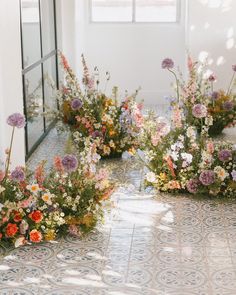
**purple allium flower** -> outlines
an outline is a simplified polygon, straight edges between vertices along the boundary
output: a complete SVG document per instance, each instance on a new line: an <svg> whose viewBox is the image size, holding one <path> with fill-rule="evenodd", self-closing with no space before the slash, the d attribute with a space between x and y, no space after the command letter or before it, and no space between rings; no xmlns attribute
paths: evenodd
<svg viewBox="0 0 236 295"><path fill-rule="evenodd" d="M92 135L93 138L102 137L102 133L99 131L97 130L93 132Z"/></svg>
<svg viewBox="0 0 236 295"><path fill-rule="evenodd" d="M83 102L82 104L82 101L79 99L76 98L72 100L71 104L71 108L74 110L79 110L82 106Z"/></svg>
<svg viewBox="0 0 236 295"><path fill-rule="evenodd" d="M233 101L226 101L223 105L224 110L229 111L231 111L233 109L234 105Z"/></svg>
<svg viewBox="0 0 236 295"><path fill-rule="evenodd" d="M189 192L194 194L197 193L199 184L199 181L196 179L190 179L187 184L187 189Z"/></svg>
<svg viewBox="0 0 236 295"><path fill-rule="evenodd" d="M231 173L231 175L233 179L233 181L236 181L236 170L233 170Z"/></svg>
<svg viewBox="0 0 236 295"><path fill-rule="evenodd" d="M216 81L216 76L213 74L211 74L208 78L209 81L212 82Z"/></svg>
<svg viewBox="0 0 236 295"><path fill-rule="evenodd" d="M216 91L212 92L211 97L213 101L214 99L214 101L218 99L219 95L220 94Z"/></svg>
<svg viewBox="0 0 236 295"><path fill-rule="evenodd" d="M210 170L204 170L206 171L202 171L199 177L200 182L205 186L207 186L213 184L215 180L215 175L214 171Z"/></svg>
<svg viewBox="0 0 236 295"><path fill-rule="evenodd" d="M192 109L192 113L194 117L199 118L203 118L207 116L207 107L205 105L201 104L195 104Z"/></svg>
<svg viewBox="0 0 236 295"><path fill-rule="evenodd" d="M15 113L11 115L7 118L7 124L13 127L22 128L25 126L25 118L22 114L18 113Z"/></svg>
<svg viewBox="0 0 236 295"><path fill-rule="evenodd" d="M172 69L174 67L174 63L172 59L168 58L165 58L162 62L161 66L162 66L163 69Z"/></svg>
<svg viewBox="0 0 236 295"><path fill-rule="evenodd" d="M232 65L232 69L235 73L236 71L236 64Z"/></svg>
<svg viewBox="0 0 236 295"><path fill-rule="evenodd" d="M23 167L17 167L12 171L11 176L11 178L12 180L17 182L21 182L25 180L25 173L23 169L21 168Z"/></svg>
<svg viewBox="0 0 236 295"><path fill-rule="evenodd" d="M232 152L229 150L221 150L220 152L219 150L218 156L219 160L223 162L228 162L232 157Z"/></svg>
<svg viewBox="0 0 236 295"><path fill-rule="evenodd" d="M76 171L76 170L78 166L78 162L77 158L73 155L66 155L62 160L62 164L64 168L67 172L71 172Z"/></svg>

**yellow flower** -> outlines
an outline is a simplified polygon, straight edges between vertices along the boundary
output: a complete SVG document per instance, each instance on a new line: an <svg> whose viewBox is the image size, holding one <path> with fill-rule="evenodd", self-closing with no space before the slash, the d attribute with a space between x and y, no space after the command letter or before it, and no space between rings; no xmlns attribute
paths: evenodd
<svg viewBox="0 0 236 295"><path fill-rule="evenodd" d="M47 231L45 235L45 239L46 241L50 241L55 240L56 236L56 234L54 230L51 229L47 230Z"/></svg>
<svg viewBox="0 0 236 295"><path fill-rule="evenodd" d="M166 179L166 173L162 173L164 172L160 173L159 178L160 176L160 180L165 181Z"/></svg>
<svg viewBox="0 0 236 295"><path fill-rule="evenodd" d="M103 149L103 153L106 155L109 155L111 150L110 151L110 147L109 147L105 145L104 145Z"/></svg>
<svg viewBox="0 0 236 295"><path fill-rule="evenodd" d="M94 222L93 215L91 214L87 214L87 216L86 214L82 220L82 223L86 225L88 227L92 226L93 222Z"/></svg>

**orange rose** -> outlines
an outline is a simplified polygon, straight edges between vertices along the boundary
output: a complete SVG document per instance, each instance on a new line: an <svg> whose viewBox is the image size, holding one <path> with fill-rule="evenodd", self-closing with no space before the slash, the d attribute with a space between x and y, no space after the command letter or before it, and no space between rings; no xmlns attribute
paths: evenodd
<svg viewBox="0 0 236 295"><path fill-rule="evenodd" d="M22 217L20 213L16 211L14 213L14 221L16 222L20 222L22 219Z"/></svg>
<svg viewBox="0 0 236 295"><path fill-rule="evenodd" d="M37 210L32 212L29 214L29 216L35 223L39 223L41 222L43 218L43 213L42 215L41 211Z"/></svg>
<svg viewBox="0 0 236 295"><path fill-rule="evenodd" d="M42 235L40 231L39 233L39 231L35 229L31 231L30 234L30 241L34 243L38 243L42 241Z"/></svg>
<svg viewBox="0 0 236 295"><path fill-rule="evenodd" d="M6 234L8 237L12 237L15 236L15 235L18 231L19 230L17 225L15 224L9 223L7 226L6 230Z"/></svg>

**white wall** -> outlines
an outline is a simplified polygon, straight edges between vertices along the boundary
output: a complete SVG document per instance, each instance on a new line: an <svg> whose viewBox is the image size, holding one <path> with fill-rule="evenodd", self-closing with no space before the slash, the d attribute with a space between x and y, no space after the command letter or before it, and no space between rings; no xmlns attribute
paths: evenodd
<svg viewBox="0 0 236 295"><path fill-rule="evenodd" d="M4 158L4 151L9 145L11 129L10 127L6 125L6 120L9 115L15 112L23 113L22 83L21 68L21 51L20 28L20 17L19 0L0 0L0 34L1 38L0 47L0 159ZM24 162L25 151L24 150L24 129L17 130L15 136L12 162L14 166L17 165L22 165Z"/></svg>
<svg viewBox="0 0 236 295"><path fill-rule="evenodd" d="M236 0L189 0L187 33L188 44L190 52L195 59L205 55L208 56L211 64L209 67L218 77L216 88L221 87L227 87L232 74L232 70L231 68L232 64L236 64L236 19L235 15L236 9Z"/></svg>
<svg viewBox="0 0 236 295"><path fill-rule="evenodd" d="M173 80L170 74L161 69L161 61L166 57L170 57L174 59L177 65L184 69L186 48L185 45L185 1L182 0L181 11L181 18L179 23L165 24L121 24L115 24L89 23L89 1L87 0L85 10L85 55L91 67L97 65L102 73L110 71L112 79L109 86L118 85L122 91L127 90L131 92L141 86L140 98L143 98L146 104L158 104L165 103L164 96L172 92L170 85ZM77 35L78 40L81 37Z"/></svg>

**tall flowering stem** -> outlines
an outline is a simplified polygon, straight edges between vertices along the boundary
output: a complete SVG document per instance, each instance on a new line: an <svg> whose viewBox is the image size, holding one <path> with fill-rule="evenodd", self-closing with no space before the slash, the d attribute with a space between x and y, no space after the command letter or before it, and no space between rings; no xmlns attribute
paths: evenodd
<svg viewBox="0 0 236 295"><path fill-rule="evenodd" d="M179 81L175 72L168 68L168 71L172 73L174 75L176 82L176 87L177 95L178 103L180 103L180 99L179 88Z"/></svg>
<svg viewBox="0 0 236 295"><path fill-rule="evenodd" d="M10 145L10 146L7 159L6 163L5 178L6 179L8 175L10 163L12 150L13 145L13 141L14 137L15 127L13 127L11 136Z"/></svg>
<svg viewBox="0 0 236 295"><path fill-rule="evenodd" d="M227 91L227 95L231 93L232 87L233 81L234 83L235 75L235 70L234 72L231 79L228 90Z"/></svg>

